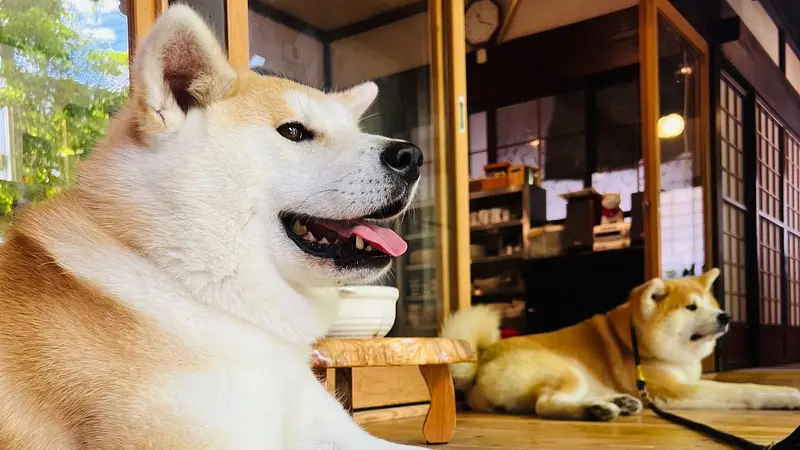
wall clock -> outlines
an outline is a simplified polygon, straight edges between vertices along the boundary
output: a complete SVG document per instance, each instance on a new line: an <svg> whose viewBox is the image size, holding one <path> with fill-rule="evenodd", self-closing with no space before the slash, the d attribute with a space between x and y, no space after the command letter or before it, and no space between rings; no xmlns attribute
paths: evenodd
<svg viewBox="0 0 800 450"><path fill-rule="evenodd" d="M465 14L465 34L466 40L472 47L484 47L490 44L496 37L501 24L501 8L499 4L496 0L475 0L467 6Z"/></svg>

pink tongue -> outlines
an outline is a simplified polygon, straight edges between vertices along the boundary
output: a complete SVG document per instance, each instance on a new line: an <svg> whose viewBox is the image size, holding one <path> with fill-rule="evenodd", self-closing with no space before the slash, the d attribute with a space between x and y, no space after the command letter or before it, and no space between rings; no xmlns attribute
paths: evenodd
<svg viewBox="0 0 800 450"><path fill-rule="evenodd" d="M323 226L346 238L350 238L354 235L359 236L365 241L387 254L391 256L399 256L405 253L408 247L407 243L396 233L390 229L386 228L380 227L372 223L362 221L332 222L322 222L318 224Z"/></svg>

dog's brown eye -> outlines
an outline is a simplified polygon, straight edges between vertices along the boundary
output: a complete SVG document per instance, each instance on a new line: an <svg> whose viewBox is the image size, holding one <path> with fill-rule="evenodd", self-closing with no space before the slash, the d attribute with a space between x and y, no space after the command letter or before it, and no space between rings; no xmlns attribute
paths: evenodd
<svg viewBox="0 0 800 450"><path fill-rule="evenodd" d="M696 304L689 304L691 305L687 305L686 308L687 309L691 311L696 311L698 308Z"/></svg>
<svg viewBox="0 0 800 450"><path fill-rule="evenodd" d="M313 134L306 129L302 124L296 123L287 123L278 127L277 130L283 137L289 140L296 142L313 138Z"/></svg>

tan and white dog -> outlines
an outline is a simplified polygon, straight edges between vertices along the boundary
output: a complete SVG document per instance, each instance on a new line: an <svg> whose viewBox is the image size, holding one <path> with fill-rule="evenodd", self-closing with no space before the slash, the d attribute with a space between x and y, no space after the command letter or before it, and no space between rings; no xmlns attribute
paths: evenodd
<svg viewBox="0 0 800 450"><path fill-rule="evenodd" d="M53 200L25 211L0 250L0 449L319 449L386 450L412 448L382 441L361 430L314 377L307 362L311 343L325 333L337 313L337 283L376 279L390 268L391 257L405 252L405 244L394 232L375 223L401 214L415 193L422 155L417 146L359 132L358 119L378 94L371 82L329 95L285 79L234 71L206 24L187 6L170 7L136 52L131 102L110 124L108 136L81 169L78 184Z"/></svg>
<svg viewBox="0 0 800 450"><path fill-rule="evenodd" d="M450 366L458 390L467 391L468 406L477 411L501 410L520 413L534 413L542 418L611 421L618 416L638 413L643 406L637 396L630 330L631 319L636 327L644 371L650 392L656 402L668 408L703 409L800 409L800 391L794 388L744 384L730 384L701 379L701 361L712 353L716 342L728 329L730 316L722 310L709 290L720 273L716 268L700 276L667 280L655 279L633 290L628 301L610 312L556 332L499 340L499 317L487 307L476 307L457 313L446 323L442 334L448 337L466 339L480 352L479 361Z"/></svg>

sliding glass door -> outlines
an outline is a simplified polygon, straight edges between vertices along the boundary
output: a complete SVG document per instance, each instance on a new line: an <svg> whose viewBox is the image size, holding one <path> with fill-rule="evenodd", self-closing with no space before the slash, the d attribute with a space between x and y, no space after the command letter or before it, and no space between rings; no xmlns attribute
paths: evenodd
<svg viewBox="0 0 800 450"><path fill-rule="evenodd" d="M645 206L646 278L659 276L670 278L701 273L711 267L710 175L709 158L710 141L708 53L707 43L667 0L641 0L640 5L640 78L642 109L642 137L645 172Z"/></svg>

